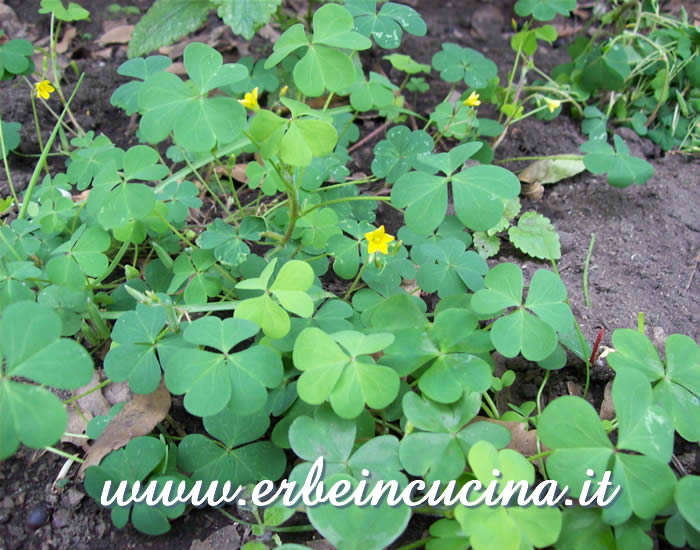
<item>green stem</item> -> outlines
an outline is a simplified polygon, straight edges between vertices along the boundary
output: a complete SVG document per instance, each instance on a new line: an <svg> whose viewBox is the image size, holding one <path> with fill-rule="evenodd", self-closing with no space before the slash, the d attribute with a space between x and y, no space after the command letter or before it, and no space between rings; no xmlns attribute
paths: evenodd
<svg viewBox="0 0 700 550"><path fill-rule="evenodd" d="M495 161L493 162L496 164L502 164L510 162L524 161L543 160L583 160L583 155L565 154L557 154L559 155L539 156L534 156L512 157Z"/></svg>
<svg viewBox="0 0 700 550"><path fill-rule="evenodd" d="M370 200L377 201L390 201L390 197L366 196L359 196L355 197L349 197L334 199L329 200L318 204L311 207L307 210L303 212L302 217L307 215L314 210L322 207L345 202Z"/></svg>
<svg viewBox="0 0 700 550"><path fill-rule="evenodd" d="M191 169L197 179L211 196L218 205L223 209L227 216L231 216L231 213L226 206L220 199L212 190L206 181L202 178L197 169L193 167L190 161L184 151L176 144L177 147L180 152L186 163Z"/></svg>
<svg viewBox="0 0 700 550"><path fill-rule="evenodd" d="M490 408L493 415L492 418L496 419L500 419L500 415L497 408L495 404L488 393L484 392L482 395L484 399Z"/></svg>
<svg viewBox="0 0 700 550"><path fill-rule="evenodd" d="M424 547L426 543L434 539L434 537L427 537L422 539L421 539L405 545L398 548L395 550L412 550L416 548Z"/></svg>
<svg viewBox="0 0 700 550"><path fill-rule="evenodd" d="M352 283L351 286L343 297L343 301L347 302L349 298L353 292L363 273L371 261L373 261L373 255L369 255L366 262L364 263L362 267L359 271Z"/></svg>
<svg viewBox="0 0 700 550"><path fill-rule="evenodd" d="M35 97L33 92L30 92L30 96L33 113L34 120L35 124L35 129L37 137L40 150L43 150L43 144L41 136L40 127L37 110L36 109L36 102ZM50 177L50 173L47 162L44 162L44 167L46 172Z"/></svg>
<svg viewBox="0 0 700 550"><path fill-rule="evenodd" d="M10 189L14 202L16 208L20 207L19 206L19 200L13 185L10 171L9 166L7 159L7 155L8 151L6 149L2 130L0 133L0 151L2 155L6 176L8 181L8 185ZM0 130L2 126L2 118L0 115Z"/></svg>
<svg viewBox="0 0 700 550"><path fill-rule="evenodd" d="M82 464L85 461L77 456L69 454L54 447L47 446L43 448L50 452L60 456L74 461Z"/></svg>
<svg viewBox="0 0 700 550"><path fill-rule="evenodd" d="M121 246L119 250L103 274L92 284L92 288L99 286L116 268L119 264L126 252L130 243L126 240Z"/></svg>
<svg viewBox="0 0 700 550"><path fill-rule="evenodd" d="M47 141L46 146L42 149L42 154L35 168L23 198L23 202L17 219L23 219L27 209L35 186L39 178L43 164L45 163L47 156L58 132L60 124L79 88L84 76L84 72L80 77L53 130Z"/></svg>
<svg viewBox="0 0 700 550"><path fill-rule="evenodd" d="M275 532L283 533L306 532L316 531L314 527L310 525L304 525L285 527L275 527L266 525L262 525L265 530ZM220 508L216 508L216 510L226 517L235 522L244 525L257 527L261 524L248 522L236 517Z"/></svg>

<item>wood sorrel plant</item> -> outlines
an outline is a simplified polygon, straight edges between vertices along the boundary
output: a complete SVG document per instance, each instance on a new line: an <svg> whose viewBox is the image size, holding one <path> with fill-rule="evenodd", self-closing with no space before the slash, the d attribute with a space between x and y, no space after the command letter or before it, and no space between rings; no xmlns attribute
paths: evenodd
<svg viewBox="0 0 700 550"><path fill-rule="evenodd" d="M621 493L608 507L466 507L460 504L432 508L331 506L253 508L255 535L291 530L283 525L295 512L305 512L312 527L338 548L382 549L402 534L412 515L424 512L440 517L431 525L427 548L590 548L652 547L652 524L674 545L700 547L696 475L677 479L670 467L675 433L689 441L700 441L700 352L696 343L682 334L668 337L664 361L641 331L616 330L608 362L617 372L612 394L617 418L604 424L587 400L565 395L543 408L539 397L550 372L566 365L568 348L589 366L590 348L577 326L557 270L538 269L528 282L516 263L489 266L471 247L506 229L520 210L518 178L492 163L493 150L481 137L498 137L505 127L478 117L479 102L486 101L496 67L478 52L447 43L432 61L444 80L469 86L456 106L446 99L430 114L422 130L395 124L375 147L371 176L349 179L349 150L358 139L357 112L378 111L390 123L412 113L402 93L423 87L412 75L432 70L396 53L387 58L405 76L399 85L361 67L360 50L398 47L402 29L420 35L426 29L417 12L398 4L348 0L345 5L327 3L313 13L311 29L299 24L284 31L267 60L225 64L218 51L196 42L184 49L185 79L166 71L171 61L161 56L130 59L118 71L133 79L115 91L111 102L139 118L140 144L123 151L105 135L82 134L72 140L65 172L50 174L24 192L16 218L0 228L0 459L13 455L19 444L52 449L67 427L64 403L44 386L73 390L92 377L92 356L105 349L104 372L111 381L127 381L134 394L183 395L186 412L203 420L199 433L136 437L103 458L87 453L84 488L99 501L105 482L226 482L241 486L284 477L301 483L319 457L325 459L327 484L344 479L356 487L366 470L380 480L490 484L497 468L503 480L534 482L536 473L578 497L609 470ZM494 403L498 391L516 381L512 370L496 377L493 351L509 358L521 356L546 371L537 401L502 415ZM534 256L554 261L559 257L559 238L547 219L531 211L508 231L513 243ZM112 521L154 535L166 532L186 506L150 506L143 502L112 506ZM395 234L376 220L379 200L402 212L405 224ZM87 437L97 440L121 419L117 410L88 424ZM206 194L216 205L218 218L199 224L191 215ZM230 168L247 158L247 185L236 184ZM563 3L519 1L521 10L557 9ZM536 444L529 449L513 438L528 429ZM431 312L417 291L439 297ZM76 202L65 196L77 191L88 193ZM165 161L155 147L168 144ZM523 38L523 52L538 35ZM456 214L447 214L450 191ZM435 153L438 141L448 146L447 152ZM558 110L550 97L544 109Z"/></svg>

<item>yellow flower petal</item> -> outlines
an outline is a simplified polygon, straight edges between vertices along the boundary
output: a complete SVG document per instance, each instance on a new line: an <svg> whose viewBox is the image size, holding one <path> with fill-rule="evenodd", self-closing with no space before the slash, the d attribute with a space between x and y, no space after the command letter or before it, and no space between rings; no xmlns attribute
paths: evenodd
<svg viewBox="0 0 700 550"><path fill-rule="evenodd" d="M388 244L396 238L386 233L383 225L377 229L364 235L368 242L368 253L372 254L378 251L384 254L388 254Z"/></svg>
<svg viewBox="0 0 700 550"><path fill-rule="evenodd" d="M482 103L479 99L479 94L473 91L472 92L469 97L465 100L463 104L466 106L472 107L476 107L480 105Z"/></svg>
<svg viewBox="0 0 700 550"><path fill-rule="evenodd" d="M561 101L553 99L545 98L545 104L546 102L548 108L552 113L561 105Z"/></svg>
<svg viewBox="0 0 700 550"><path fill-rule="evenodd" d="M37 97L39 97L45 100L49 99L51 93L52 93L56 90L48 80L44 80L39 82L35 84L36 93Z"/></svg>
<svg viewBox="0 0 700 550"><path fill-rule="evenodd" d="M250 92L245 94L243 99L237 100L245 107L252 110L257 111L260 109L258 102L258 87L256 87Z"/></svg>

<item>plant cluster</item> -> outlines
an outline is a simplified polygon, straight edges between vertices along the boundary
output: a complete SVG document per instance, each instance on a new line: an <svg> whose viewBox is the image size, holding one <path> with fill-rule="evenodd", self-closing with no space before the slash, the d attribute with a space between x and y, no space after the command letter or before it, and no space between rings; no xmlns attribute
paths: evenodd
<svg viewBox="0 0 700 550"><path fill-rule="evenodd" d="M556 115L575 92L559 100L532 89L527 102L542 102L525 114L524 81L500 87L494 62L474 50L446 42L426 66L395 52L385 57L404 77L400 84L362 66L360 53L374 46L397 49L404 32L422 36L427 26L412 7L368 0L321 5L311 16L311 26L293 24L278 39L269 58L228 63L212 47L194 42L184 49L185 79L166 70L172 62L163 56L135 57L118 68L130 81L115 90L111 102L139 119L138 144L124 151L103 134L84 133L70 116L70 98L42 74L31 95L49 103L58 95L63 107L21 200L12 185L6 154L17 145L13 123L3 124L0 143L13 196L2 202L9 217L0 227L0 459L12 455L20 444L52 450L66 430L66 403L46 387L72 391L91 381L95 357L104 351L104 372L110 381L127 381L134 394L182 394L186 412L203 420L198 433L138 437L85 470L85 491L99 501L104 482L229 481L235 486L283 478L302 482L316 458L325 458L327 484L343 477L357 483L364 468L380 479L490 483L494 467L508 480L533 482L536 474L569 488L573 498L609 469L622 494L609 508L438 507L426 546L431 550L554 547L560 549L652 547L652 527L677 546L700 548L697 475L677 478L670 466L675 434L691 442L700 441L700 348L686 335L670 335L663 360L642 331L616 329L608 362L617 373L612 392L616 418L604 423L586 399L565 395L543 408L539 397L550 373L567 365L567 350L585 362L587 374L595 354L576 323L554 261L560 257L559 238L550 221L534 211L519 215L520 181L511 171L493 164L494 152L510 125L530 115ZM312 527L338 548L384 549L404 531L414 510L384 504L370 508L318 506L304 510ZM640 184L650 176L646 162L633 158L618 135L613 150L603 138L588 143L584 163L593 172L607 172L612 185ZM534 362L546 373L536 399L502 415L494 403L498 392L516 381L512 370L496 375L493 353ZM370 176L352 179L347 165L359 132L355 117L370 110L386 118L387 135L375 146ZM112 506L112 521L153 535L165 533L186 506ZM529 255L551 261L552 269L540 268L527 280L517 263L486 264L505 231L513 244ZM426 117L412 110L406 96L425 92L427 83L417 75L435 70L452 90ZM3 79L33 74L32 44L14 40L0 48ZM253 509L255 534L282 533L296 509L275 505L264 510ZM554 28L527 26L514 37L514 46L529 68L538 41L556 39ZM541 20L572 11L575 1L518 1L517 13ZM212 1L182 2L158 0L149 12L181 4L179 26L191 10L211 10ZM377 219L378 203L402 212L404 226L386 229ZM118 408L88 424L86 437L97 440L118 416ZM79 15L78 6L42 0L53 21ZM248 25L236 8L250 3L213 0L223 18ZM52 174L45 161L57 137L67 169ZM536 451L506 449L517 431L536 439ZM206 195L219 216L202 222L193 215ZM487 100L498 104L502 121L478 117L478 107ZM244 185L231 175L246 159ZM404 125L408 117L425 122L421 130ZM253 11L252 30L268 16ZM437 296L431 309L420 294Z"/></svg>

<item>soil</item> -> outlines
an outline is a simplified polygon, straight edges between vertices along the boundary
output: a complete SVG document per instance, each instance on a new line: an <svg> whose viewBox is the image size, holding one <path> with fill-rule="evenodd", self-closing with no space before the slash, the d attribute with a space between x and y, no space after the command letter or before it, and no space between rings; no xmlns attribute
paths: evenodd
<svg viewBox="0 0 700 550"><path fill-rule="evenodd" d="M698 160L675 154L661 155L659 149L630 132L621 132L634 154L646 157L654 166L655 174L646 185L615 189L602 178L585 173L555 185L547 186L541 200L522 199L524 210L533 209L548 217L562 236L562 259L557 263L575 315L589 341L604 327L603 345L611 346L610 336L617 327L636 327L638 312L644 312L648 331L659 346L669 334L684 333L698 341L700 322L700 273L696 273L700 256L700 193ZM212 548L195 544L232 522L214 510L194 510L172 523L172 532L158 538L145 537L130 527L117 531L106 512L84 494L81 484L73 481L59 490L52 485L66 459L22 448L16 455L0 464L0 550L68 548L87 549L141 548ZM86 74L73 108L83 129L103 133L124 149L137 143L130 119L108 102L112 91L125 80L115 72L126 57L124 45L106 47L96 42L106 29L121 23L135 23L139 16L111 17L107 9L112 0L94 0L88 4L93 20L75 24L78 34L64 55ZM420 39L405 35L400 51L423 63L428 63L446 40L477 49L496 62L503 80L515 57L509 46L512 3L498 0L486 4L473 0L410 0L428 24L428 36ZM578 152L578 146L585 141L578 123L564 115L546 123L530 117L510 133L497 151L497 159L515 157ZM48 16L37 16L39 1L0 0L0 25L11 38L38 40L48 35ZM37 154L38 144L33 128L31 105L26 84L0 84L3 121L23 121L21 154ZM543 405L560 395L582 390L586 371L578 361L552 375L543 393ZM521 361L506 361L504 367L515 370L518 377L509 397L514 404L534 398L544 372ZM675 453L688 473L700 473L699 447L677 440ZM547 264L523 256L515 248L504 246L499 256L491 262L516 261L528 275ZM31 177L33 158L9 156L15 188L23 189ZM561 39L552 47L540 48L536 57L537 64L547 70L567 59ZM596 364L591 373L592 401L599 407L605 385L614 375L608 367ZM418 110L425 110L443 100L449 88L432 75L430 92L419 101ZM229 31L218 38L238 47L230 60L243 53L271 47L258 37L252 45L235 38ZM380 136L353 152L354 170L370 173L368 161ZM237 523L227 531L226 547L236 548L251 539L250 530ZM421 539L431 521L418 518L394 546ZM588 274L590 307L584 302L583 269L592 234L596 236ZM391 209L379 209L379 221L390 230L401 224ZM206 42L222 23L213 15L196 37ZM359 129L364 137L382 121L366 120ZM51 116L40 109L41 128L51 130ZM9 194L4 171L0 171L0 196ZM151 0L130 0L144 12ZM78 78L69 68L67 72L68 90ZM29 524L44 515L46 520L40 528ZM386 61L380 66L397 81ZM68 453L76 450L66 443L60 447ZM512 171L525 166L516 163L507 165ZM295 537L295 542L305 542L309 536ZM233 514L251 519L242 510ZM52 162L59 171L63 161ZM369 63L380 62L380 58L368 58Z"/></svg>

